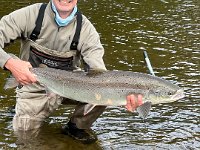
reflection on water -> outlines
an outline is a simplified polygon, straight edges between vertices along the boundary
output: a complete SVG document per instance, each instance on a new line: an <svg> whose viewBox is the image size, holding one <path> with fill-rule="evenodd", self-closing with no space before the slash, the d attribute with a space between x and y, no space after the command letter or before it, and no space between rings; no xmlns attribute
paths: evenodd
<svg viewBox="0 0 200 150"><path fill-rule="evenodd" d="M200 149L200 106L199 102L200 98L200 44L199 40L200 32L200 0L141 0L130 1L110 0L93 1L85 0L80 2L80 8L82 12L89 17L96 27L101 36L102 42L106 50L104 58L108 69L124 70L128 70L140 72L147 72L142 53L143 48L147 50L156 75L171 81L179 86L184 87L186 94L186 98L174 103L154 106L148 118L144 121L135 114L128 113L124 108L109 107L97 121L93 127L97 134L99 139L98 143L89 146L85 146L76 142L64 135L60 134L60 129L67 121L67 117L74 108L63 106L54 113L46 122L37 139L32 140L29 144L25 144L15 137L12 130L12 120L13 114L8 112L8 108L14 104L14 91L0 91L0 146L4 149L18 148L23 149L106 149L192 149ZM39 1L24 0L19 2L14 0L1 1L0 16L2 16L17 8ZM1 80L0 87L2 88L7 73L0 71ZM9 49L17 50L18 46L14 45Z"/></svg>

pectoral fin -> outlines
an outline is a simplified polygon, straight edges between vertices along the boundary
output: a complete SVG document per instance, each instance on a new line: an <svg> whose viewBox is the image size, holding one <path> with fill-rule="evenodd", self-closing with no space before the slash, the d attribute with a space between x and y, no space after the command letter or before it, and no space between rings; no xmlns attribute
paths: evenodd
<svg viewBox="0 0 200 150"><path fill-rule="evenodd" d="M138 107L136 110L138 112L139 116L143 118L144 119L147 117L150 111L151 107L151 102L145 102L145 103Z"/></svg>
<svg viewBox="0 0 200 150"><path fill-rule="evenodd" d="M92 109L97 105L90 104L86 104L84 107L84 115L87 115L90 111L91 113Z"/></svg>
<svg viewBox="0 0 200 150"><path fill-rule="evenodd" d="M56 97L54 96L58 94L56 94L45 85L41 84L43 87L44 85L45 91L46 93L49 98Z"/></svg>

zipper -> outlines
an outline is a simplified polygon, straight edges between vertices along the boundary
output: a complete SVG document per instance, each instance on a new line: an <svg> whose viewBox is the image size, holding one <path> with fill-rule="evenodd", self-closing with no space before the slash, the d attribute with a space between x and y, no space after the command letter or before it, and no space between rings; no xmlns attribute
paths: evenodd
<svg viewBox="0 0 200 150"><path fill-rule="evenodd" d="M53 45L53 49L57 49L55 48L55 44L57 41L56 40L58 36L58 34L60 30L61 27L58 27L57 30L57 32L55 36Z"/></svg>

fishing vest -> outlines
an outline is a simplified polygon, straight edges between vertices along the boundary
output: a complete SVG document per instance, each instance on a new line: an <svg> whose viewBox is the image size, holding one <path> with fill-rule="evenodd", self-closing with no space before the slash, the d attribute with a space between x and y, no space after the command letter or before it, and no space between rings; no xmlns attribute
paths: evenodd
<svg viewBox="0 0 200 150"><path fill-rule="evenodd" d="M58 69L67 70L74 70L73 62L76 56L77 54L78 56L77 50L77 46L79 41L80 33L82 25L82 16L80 12L78 11L76 15L77 15L77 24L75 34L73 38L72 42L70 46L70 51L74 51L76 52L74 55L68 55L68 57L64 57L54 54L54 52L51 52L43 50L40 49L32 46L30 46L30 50L29 61L33 67L37 67L41 64L44 64L49 67ZM47 4L43 3L45 4L42 4L39 10L39 13L36 21L36 25L30 36L30 39L35 42L37 40L40 33L43 20L44 16L44 12L46 8ZM71 53L73 54L73 52Z"/></svg>

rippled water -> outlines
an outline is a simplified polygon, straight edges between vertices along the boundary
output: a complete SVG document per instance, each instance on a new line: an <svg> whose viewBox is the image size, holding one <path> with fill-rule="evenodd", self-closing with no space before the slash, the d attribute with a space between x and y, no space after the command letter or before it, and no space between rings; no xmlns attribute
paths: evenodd
<svg viewBox="0 0 200 150"><path fill-rule="evenodd" d="M79 5L82 12L89 17L94 24L101 36L101 39L106 51L104 59L108 69L123 70L128 70L140 72L148 72L143 57L143 49L147 50L156 75L166 79L184 88L186 93L186 97L180 101L169 104L156 105L152 109L148 118L144 121L135 114L128 113L124 108L109 107L95 123L93 127L99 139L98 143L87 146L80 144L64 135L60 134L60 128L67 122L69 114L73 111L73 107L61 106L50 118L46 120L44 127L42 128L37 140L33 140L29 143L22 145L14 135L12 129L12 120L13 114L8 111L8 108L14 104L15 96L13 91L6 91L0 90L0 146L3 149L78 149L129 149L133 150L154 149L179 149L187 150L200 149L200 51L200 44L199 40L200 34L200 0L137 0L133 1L129 0L103 0L99 1L95 0L92 1L84 0ZM20 1L10 0L1 0L0 17L16 9L38 1L24 0ZM1 80L0 85L1 90L7 73L1 70L0 73ZM18 47L18 43L12 47L6 48L16 53Z"/></svg>

